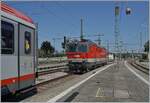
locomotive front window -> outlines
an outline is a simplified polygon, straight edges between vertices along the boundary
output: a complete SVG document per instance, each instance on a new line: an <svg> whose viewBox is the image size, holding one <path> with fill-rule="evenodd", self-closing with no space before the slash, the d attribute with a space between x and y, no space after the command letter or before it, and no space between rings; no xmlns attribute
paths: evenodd
<svg viewBox="0 0 150 103"><path fill-rule="evenodd" d="M2 29L1 34L2 32L1 41L1 53L4 54L13 54L14 52L14 25L10 23L3 21L1 21L1 31Z"/></svg>
<svg viewBox="0 0 150 103"><path fill-rule="evenodd" d="M87 45L83 44L79 44L78 47L78 51L81 52L87 52Z"/></svg>
<svg viewBox="0 0 150 103"><path fill-rule="evenodd" d="M76 52L76 45L70 45L68 46L67 47L67 52Z"/></svg>
<svg viewBox="0 0 150 103"><path fill-rule="evenodd" d="M25 33L25 42L24 40L25 48L25 52L26 54L30 54L31 52L31 33L27 31Z"/></svg>

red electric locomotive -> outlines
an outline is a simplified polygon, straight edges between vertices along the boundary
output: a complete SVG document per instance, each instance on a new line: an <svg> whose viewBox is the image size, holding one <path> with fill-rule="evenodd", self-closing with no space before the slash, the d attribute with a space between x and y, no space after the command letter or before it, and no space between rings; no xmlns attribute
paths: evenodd
<svg viewBox="0 0 150 103"><path fill-rule="evenodd" d="M83 73L93 69L94 68L98 66L103 65L107 63L107 54L108 54L106 49L101 47L94 43L89 40L84 40L86 39L79 41L73 41L68 43L66 47L67 48L66 51L67 56L68 60L68 64L71 71L75 73Z"/></svg>

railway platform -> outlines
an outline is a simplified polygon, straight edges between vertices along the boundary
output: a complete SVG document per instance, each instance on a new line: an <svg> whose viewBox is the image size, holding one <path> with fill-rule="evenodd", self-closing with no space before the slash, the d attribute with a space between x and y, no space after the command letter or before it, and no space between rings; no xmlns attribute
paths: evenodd
<svg viewBox="0 0 150 103"><path fill-rule="evenodd" d="M118 63L119 64L114 63L103 66L82 75L72 75L66 78L55 81L44 86L46 89L27 99L23 100L23 102L148 102L149 100L149 84L150 86L149 79L149 75L145 74L140 71L139 71L134 67L128 63L124 61L122 61Z"/></svg>
<svg viewBox="0 0 150 103"><path fill-rule="evenodd" d="M121 62L120 64L109 67L100 73L97 74L70 92L66 95L61 98L60 98L62 94L57 96L50 100L50 101L67 102L148 102L149 100L149 82L146 80L141 76L135 72L133 71L133 70L130 65L125 62ZM132 72L130 71L131 69L132 71ZM137 74L135 75L134 73L135 73Z"/></svg>

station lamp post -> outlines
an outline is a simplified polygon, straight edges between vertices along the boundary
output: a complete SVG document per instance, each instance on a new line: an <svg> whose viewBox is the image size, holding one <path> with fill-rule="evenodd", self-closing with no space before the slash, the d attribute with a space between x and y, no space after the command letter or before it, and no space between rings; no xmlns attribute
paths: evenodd
<svg viewBox="0 0 150 103"><path fill-rule="evenodd" d="M119 42L120 36L120 27L119 29L120 25L120 21L119 23L120 19L119 21L120 17L120 5L119 7L118 3L116 3L115 8L115 28L114 26L115 30L114 29L115 37L115 49L117 57L117 58L121 59L120 55L121 57L121 49L120 51L121 48L120 47L121 43ZM127 7L126 7L125 11L126 15L131 15L131 10L132 12L131 8ZM119 57L118 55L119 53Z"/></svg>

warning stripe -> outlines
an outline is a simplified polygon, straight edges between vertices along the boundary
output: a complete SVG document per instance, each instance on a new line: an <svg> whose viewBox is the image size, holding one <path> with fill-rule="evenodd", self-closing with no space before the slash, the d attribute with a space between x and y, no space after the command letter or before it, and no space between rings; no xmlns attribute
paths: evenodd
<svg viewBox="0 0 150 103"><path fill-rule="evenodd" d="M1 81L1 86L10 85L19 81L19 80L22 81L26 80L33 79L35 78L35 74L29 74L25 75L19 77L21 78L15 77L2 80Z"/></svg>

